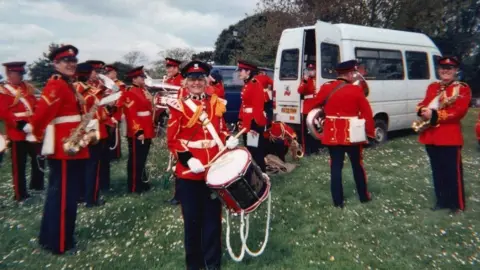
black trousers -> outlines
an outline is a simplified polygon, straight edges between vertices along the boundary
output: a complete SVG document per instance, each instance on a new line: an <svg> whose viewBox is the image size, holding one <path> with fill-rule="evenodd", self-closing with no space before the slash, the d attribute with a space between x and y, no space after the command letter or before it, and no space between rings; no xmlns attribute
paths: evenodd
<svg viewBox="0 0 480 270"><path fill-rule="evenodd" d="M315 139L312 135L310 135L307 127L306 122L307 115L303 114L302 115L302 138L301 140L304 154L308 156L309 155L320 152L319 151L320 145L321 145L320 140Z"/></svg>
<svg viewBox="0 0 480 270"><path fill-rule="evenodd" d="M221 224L221 203L218 198L212 199L212 191L209 189L204 181L197 181L177 178L177 183L180 187L178 196L181 202L181 206L184 223L184 236L185 256L187 269L203 269L207 266L207 269L220 269L222 252L221 247L221 235L222 231Z"/></svg>
<svg viewBox="0 0 480 270"><path fill-rule="evenodd" d="M272 140L266 140L267 146L266 151L266 155L270 154L274 155L278 157L284 162L286 162L285 157L286 159L286 154L288 153L289 149L289 147L285 145L284 141L282 140L276 140L270 141Z"/></svg>
<svg viewBox="0 0 480 270"><path fill-rule="evenodd" d="M24 141L12 141L11 146L12 171L12 175L14 191L14 200L21 201L25 199L29 196L26 187L26 171L27 157L30 156L31 168L31 172L30 189L39 190L44 190L44 174L41 170L43 170L45 163L43 159L37 159L37 155L40 151L41 144Z"/></svg>
<svg viewBox="0 0 480 270"><path fill-rule="evenodd" d="M438 207L465 210L465 201L464 188L462 159L460 146L442 146L426 145L426 150L429 157L432 171L433 183Z"/></svg>
<svg viewBox="0 0 480 270"><path fill-rule="evenodd" d="M85 184L85 200L88 205L93 205L97 203L99 196L101 187L101 183L106 182L105 178L110 178L109 171L109 164L103 164L103 160L105 159L105 148L108 147L106 139L102 139L96 144L88 146L89 150L90 158L86 161L84 182Z"/></svg>
<svg viewBox="0 0 480 270"><path fill-rule="evenodd" d="M47 195L40 229L39 242L42 247L56 254L61 254L70 249L75 247L74 234L77 211L77 200L80 180L84 178L86 160L56 160L50 159L48 163L50 169Z"/></svg>
<svg viewBox="0 0 480 270"><path fill-rule="evenodd" d="M363 166L363 147L360 145L356 145L346 146L341 145L337 146L329 146L328 148L330 156L331 180L331 190L333 202L335 206L339 206L343 204L344 200L342 178L342 172L345 156L347 154L351 163L355 182L358 195L361 202L366 202L370 200L370 194L367 189L367 178L365 170Z"/></svg>
<svg viewBox="0 0 480 270"><path fill-rule="evenodd" d="M248 147L247 148L251 155L255 163L261 168L262 172L266 172L266 166L265 159L266 153L267 141L263 135L265 128L264 126L258 126L252 119L251 130L252 130L256 131L259 135L259 137L258 146L256 147L247 146L247 135L245 134L243 135L244 145Z"/></svg>
<svg viewBox="0 0 480 270"><path fill-rule="evenodd" d="M110 158L110 160L117 160L121 158L121 137L120 130L117 125L117 127L113 127L107 126L108 134L109 134L108 139L108 151ZM111 151L110 148L114 148Z"/></svg>
<svg viewBox="0 0 480 270"><path fill-rule="evenodd" d="M111 159L108 138L100 141L101 144L102 142L101 152L99 162L100 187L100 190L104 191L108 191L110 188L110 163Z"/></svg>
<svg viewBox="0 0 480 270"><path fill-rule="evenodd" d="M134 192L141 193L150 190L150 185L148 182L148 177L145 168L146 163L151 143L151 139L146 139L142 142L141 140L136 139L128 138L128 142L129 154L127 167L128 173L128 179L127 183L128 187L128 192Z"/></svg>

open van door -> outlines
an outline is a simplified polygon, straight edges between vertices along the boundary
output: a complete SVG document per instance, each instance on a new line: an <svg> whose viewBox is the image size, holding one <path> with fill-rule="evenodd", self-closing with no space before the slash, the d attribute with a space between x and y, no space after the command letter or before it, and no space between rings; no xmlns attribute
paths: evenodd
<svg viewBox="0 0 480 270"><path fill-rule="evenodd" d="M327 81L336 79L335 67L343 58L341 47L341 32L339 28L332 24L319 21L315 24L316 50L316 64L317 70L316 79L316 87L318 92L321 85Z"/></svg>

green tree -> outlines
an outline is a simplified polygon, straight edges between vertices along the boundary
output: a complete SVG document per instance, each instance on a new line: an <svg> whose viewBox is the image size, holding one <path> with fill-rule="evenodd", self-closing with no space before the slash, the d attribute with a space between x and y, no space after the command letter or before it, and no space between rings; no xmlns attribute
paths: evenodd
<svg viewBox="0 0 480 270"><path fill-rule="evenodd" d="M192 55L192 60L197 60L205 62L208 62L213 61L214 57L214 52L212 51L204 51L202 52L196 53Z"/></svg>
<svg viewBox="0 0 480 270"><path fill-rule="evenodd" d="M42 88L46 82L54 72L54 68L52 62L48 58L49 53L53 50L61 46L59 44L51 43L49 46L49 51L43 53L42 57L32 63L32 64L28 65L29 75L33 84Z"/></svg>

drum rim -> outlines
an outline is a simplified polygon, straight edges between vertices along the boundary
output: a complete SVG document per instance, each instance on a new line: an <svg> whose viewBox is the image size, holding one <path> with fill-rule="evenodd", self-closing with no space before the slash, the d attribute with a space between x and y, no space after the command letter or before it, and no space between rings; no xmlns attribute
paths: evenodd
<svg viewBox="0 0 480 270"><path fill-rule="evenodd" d="M208 187L217 189L220 188L227 188L237 180L243 176L245 176L246 171L247 173L247 169L252 163L252 157L250 153L247 149L243 147L238 147L240 148L233 149L226 152L225 154L228 153L238 150L241 150L246 152L248 156L248 161L241 171L243 173L241 174L236 176L236 178L226 181L222 184L212 184L207 181L208 173L213 166L208 168L206 172L205 173L205 182Z"/></svg>
<svg viewBox="0 0 480 270"><path fill-rule="evenodd" d="M6 150L7 146L7 141L4 135L0 134L0 153L2 153Z"/></svg>

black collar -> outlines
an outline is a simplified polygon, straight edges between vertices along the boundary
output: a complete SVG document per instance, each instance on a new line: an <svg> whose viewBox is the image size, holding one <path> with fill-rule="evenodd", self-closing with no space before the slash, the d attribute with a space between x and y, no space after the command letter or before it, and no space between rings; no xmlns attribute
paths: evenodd
<svg viewBox="0 0 480 270"><path fill-rule="evenodd" d="M351 82L344 78L337 78L337 80L339 80L343 81L347 83L349 83Z"/></svg>
<svg viewBox="0 0 480 270"><path fill-rule="evenodd" d="M191 99L194 100L203 100L207 98L207 95L205 93L197 94L191 94L191 93L186 97Z"/></svg>

